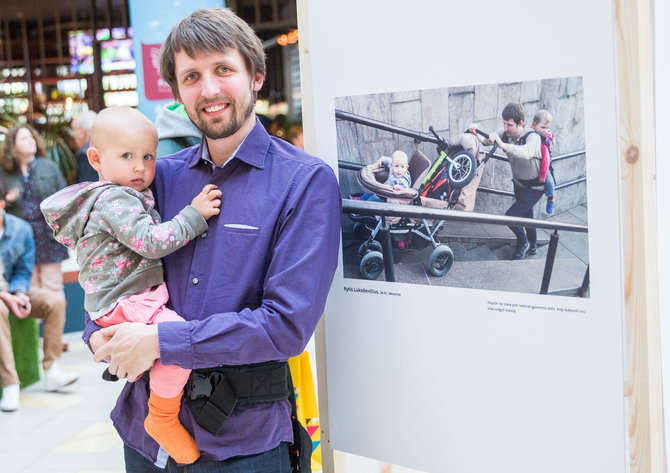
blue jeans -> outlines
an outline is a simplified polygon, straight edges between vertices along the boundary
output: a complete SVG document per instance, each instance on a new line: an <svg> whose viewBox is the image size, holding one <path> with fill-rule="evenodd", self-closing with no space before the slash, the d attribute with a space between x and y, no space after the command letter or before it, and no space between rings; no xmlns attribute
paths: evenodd
<svg viewBox="0 0 670 473"><path fill-rule="evenodd" d="M180 466L170 457L165 469L160 469L134 449L124 445L124 454L127 473L291 473L291 469L287 443L282 443L275 448L266 452L255 455L235 457L219 462L208 462L198 461L192 464Z"/></svg>
<svg viewBox="0 0 670 473"><path fill-rule="evenodd" d="M554 197L555 182L553 174L550 170L546 176L544 193L548 197Z"/></svg>
<svg viewBox="0 0 670 473"><path fill-rule="evenodd" d="M539 201L543 194L543 190L534 189L521 186L514 182L514 192L516 200L512 206L507 211L505 215L526 218L534 218L533 209L534 205ZM537 237L535 228L515 226L509 226L510 230L515 234L517 242L517 247L520 247L527 242L532 246L536 244Z"/></svg>

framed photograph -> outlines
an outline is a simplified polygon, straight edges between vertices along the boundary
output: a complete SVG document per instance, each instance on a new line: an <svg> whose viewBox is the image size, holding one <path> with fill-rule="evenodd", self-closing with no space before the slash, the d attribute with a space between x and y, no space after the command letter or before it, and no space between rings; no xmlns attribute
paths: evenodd
<svg viewBox="0 0 670 473"><path fill-rule="evenodd" d="M524 113L522 140L533 134L540 136L545 155L532 158L532 164L544 172L539 186L543 195L533 207L533 214L539 220L577 225L578 231L559 231L549 228L532 229L537 236L532 247L522 260L515 260L515 234L505 224L474 221L435 220L387 215L385 221L379 216L345 212L342 224L343 277L367 280L384 280L383 228L386 223L390 228L395 282L516 292L539 293L546 278L549 294L588 297L588 219L583 79L579 76L547 79L339 97L335 99L338 169L342 196L355 200L397 203L416 207L441 208L504 216L516 201L510 164L505 153L482 137L479 146L469 130L473 126L487 134L503 134L502 111L507 104L521 104ZM390 164L394 155L407 162L406 187L415 188L418 199L407 195L407 190L383 186L391 178L388 171L372 172L381 159ZM557 241L552 249L552 233ZM551 272L544 273L550 261ZM541 123L547 126L539 133Z"/></svg>

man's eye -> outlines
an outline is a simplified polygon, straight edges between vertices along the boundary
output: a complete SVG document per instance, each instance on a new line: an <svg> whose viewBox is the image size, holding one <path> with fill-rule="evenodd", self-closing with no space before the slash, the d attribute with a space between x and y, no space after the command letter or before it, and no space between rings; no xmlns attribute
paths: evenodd
<svg viewBox="0 0 670 473"><path fill-rule="evenodd" d="M187 75L186 74L185 79L186 81L190 81L195 80L195 78L198 76L194 73L191 73Z"/></svg>
<svg viewBox="0 0 670 473"><path fill-rule="evenodd" d="M230 68L226 66L222 66L220 67L219 68L219 72L226 73L230 72Z"/></svg>
<svg viewBox="0 0 670 473"><path fill-rule="evenodd" d="M122 154L122 157L125 159L130 159L132 157L131 153L127 152L127 153Z"/></svg>

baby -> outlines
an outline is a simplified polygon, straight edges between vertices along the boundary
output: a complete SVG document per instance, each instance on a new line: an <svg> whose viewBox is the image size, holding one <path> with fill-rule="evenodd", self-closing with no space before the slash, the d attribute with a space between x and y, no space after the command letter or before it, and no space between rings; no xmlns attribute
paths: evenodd
<svg viewBox="0 0 670 473"><path fill-rule="evenodd" d="M539 177L540 183L545 183L545 194L547 198L546 213L552 213L555 205L554 194L555 180L553 175L553 171L551 167L551 145L555 138L555 134L548 128L551 126L552 116L547 110L542 109L536 113L533 120L532 129L542 136L541 151L542 157L540 167Z"/></svg>
<svg viewBox="0 0 670 473"><path fill-rule="evenodd" d="M400 150L393 152L392 157L381 156L376 162L376 166L386 166L388 170L388 177L384 184L392 186L394 190L398 190L411 187L411 178L408 169L408 159L407 154ZM365 193L361 195L360 200L366 200L376 202L382 202L382 199L374 193Z"/></svg>
<svg viewBox="0 0 670 473"><path fill-rule="evenodd" d="M90 148L87 153L90 164L98 173L100 182L86 182L65 188L41 202L41 209L59 242L75 250L80 269L79 281L85 292L84 306L92 319L103 328L129 321L150 324L184 319L164 306L168 300L160 258L181 248L208 228L206 220L219 213L221 192L213 185L207 185L173 220L162 223L154 207L154 198L149 186L154 180L158 137L153 124L138 111L127 107L111 107L101 111L93 123ZM194 439L178 420L181 399L190 371L175 365L162 365L159 360L150 371L150 386L149 411L144 423L146 431L179 463L193 463L201 454Z"/></svg>
<svg viewBox="0 0 670 473"><path fill-rule="evenodd" d="M411 187L411 178L408 169L408 155L399 149L393 153L391 158L383 156L376 162L377 166L386 166L390 172L385 184L392 186L394 190L398 190Z"/></svg>

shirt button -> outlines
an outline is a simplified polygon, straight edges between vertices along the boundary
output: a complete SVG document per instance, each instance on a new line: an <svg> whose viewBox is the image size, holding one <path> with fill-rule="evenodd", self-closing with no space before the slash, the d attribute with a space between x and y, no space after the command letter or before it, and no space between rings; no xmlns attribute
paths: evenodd
<svg viewBox="0 0 670 473"><path fill-rule="evenodd" d="M207 236L207 232L205 232L201 234L201 238L206 238Z"/></svg>
<svg viewBox="0 0 670 473"><path fill-rule="evenodd" d="M199 279L196 277L195 276L192 280L193 284L196 285L199 283Z"/></svg>

